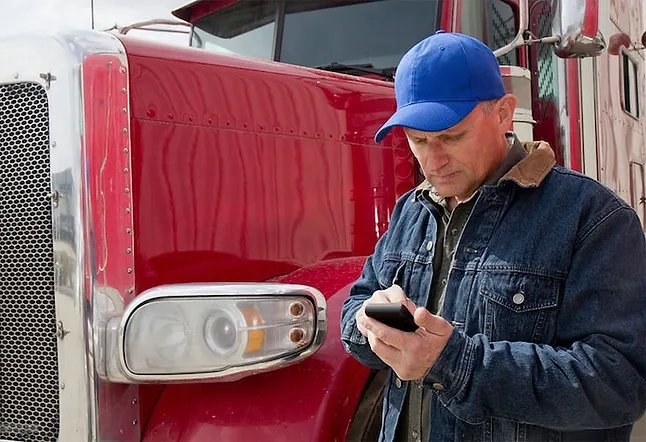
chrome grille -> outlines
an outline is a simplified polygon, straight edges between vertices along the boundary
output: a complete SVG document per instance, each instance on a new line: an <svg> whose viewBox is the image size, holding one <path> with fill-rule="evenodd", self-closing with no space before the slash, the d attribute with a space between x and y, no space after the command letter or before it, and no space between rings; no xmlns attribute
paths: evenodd
<svg viewBox="0 0 646 442"><path fill-rule="evenodd" d="M43 87L34 83L0 84L0 439L8 439L39 442L57 440L59 427L58 364L54 294L54 264L52 238L51 190L47 96Z"/></svg>

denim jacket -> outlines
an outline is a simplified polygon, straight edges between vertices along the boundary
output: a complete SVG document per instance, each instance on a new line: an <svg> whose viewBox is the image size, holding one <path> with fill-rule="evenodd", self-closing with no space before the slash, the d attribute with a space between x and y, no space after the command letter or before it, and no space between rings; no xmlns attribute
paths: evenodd
<svg viewBox="0 0 646 442"><path fill-rule="evenodd" d="M646 243L638 215L616 195L592 179L555 165L553 152L546 143L524 143L529 153L496 184L482 186L457 247L449 276L442 316L454 325L454 331L433 367L422 381L433 392L430 407L430 441L629 441L632 425L646 408ZM341 340L346 350L366 366L377 369L388 368L371 350L366 338L357 330L355 314L375 290L389 288L398 269L403 272L400 285L417 306L426 306L433 276L433 256L436 231L435 208L417 188L407 193L396 202L388 231L381 237L341 310ZM392 441L409 382L399 380L391 369L385 390L380 441Z"/></svg>

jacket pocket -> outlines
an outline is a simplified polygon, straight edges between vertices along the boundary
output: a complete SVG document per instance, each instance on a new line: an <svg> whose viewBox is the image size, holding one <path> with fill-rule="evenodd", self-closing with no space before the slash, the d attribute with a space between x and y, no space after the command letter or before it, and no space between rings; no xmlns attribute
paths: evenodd
<svg viewBox="0 0 646 442"><path fill-rule="evenodd" d="M542 342L548 342L553 331L559 300L559 293L560 281L556 278L528 273L507 271L509 272L486 272L483 276L480 292L484 301L484 333L492 341L506 340L511 341Z"/></svg>
<svg viewBox="0 0 646 442"><path fill-rule="evenodd" d="M390 259L385 259L378 273L378 281L381 289L383 290L388 288L394 284L396 284L404 288L404 284L406 281L406 261Z"/></svg>
<svg viewBox="0 0 646 442"><path fill-rule="evenodd" d="M431 261L425 257L420 255L397 253L386 255L381 263L377 272L377 279L381 290L385 290L395 284L399 285L411 300L417 305L426 305L430 289L430 285L433 273Z"/></svg>

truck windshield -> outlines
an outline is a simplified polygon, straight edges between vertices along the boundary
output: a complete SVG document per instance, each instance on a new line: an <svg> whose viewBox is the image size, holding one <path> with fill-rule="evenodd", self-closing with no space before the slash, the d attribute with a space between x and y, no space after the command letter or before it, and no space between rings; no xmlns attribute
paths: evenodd
<svg viewBox="0 0 646 442"><path fill-rule="evenodd" d="M418 41L433 33L439 27L441 0L285 0L284 12L279 9L279 2L275 0L242 0L237 3L198 20L195 24L192 45L209 50L271 60L277 60L292 64L314 67L328 66L338 64L383 69L395 67L405 52Z"/></svg>

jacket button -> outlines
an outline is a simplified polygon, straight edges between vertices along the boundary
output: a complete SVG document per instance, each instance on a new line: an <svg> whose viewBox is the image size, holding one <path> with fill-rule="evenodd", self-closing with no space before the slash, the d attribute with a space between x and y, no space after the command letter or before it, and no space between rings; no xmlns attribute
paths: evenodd
<svg viewBox="0 0 646 442"><path fill-rule="evenodd" d="M444 391L445 387L440 383L433 383L432 386L436 391Z"/></svg>
<svg viewBox="0 0 646 442"><path fill-rule="evenodd" d="M428 241L426 246L427 250L427 251L431 251L433 247L433 243L432 241Z"/></svg>
<svg viewBox="0 0 646 442"><path fill-rule="evenodd" d="M522 292L518 292L513 296L512 301L517 305L519 305L523 303L525 299L525 297L523 293Z"/></svg>
<svg viewBox="0 0 646 442"><path fill-rule="evenodd" d="M395 384L397 388L401 388L402 386L402 381L397 377L395 380Z"/></svg>

